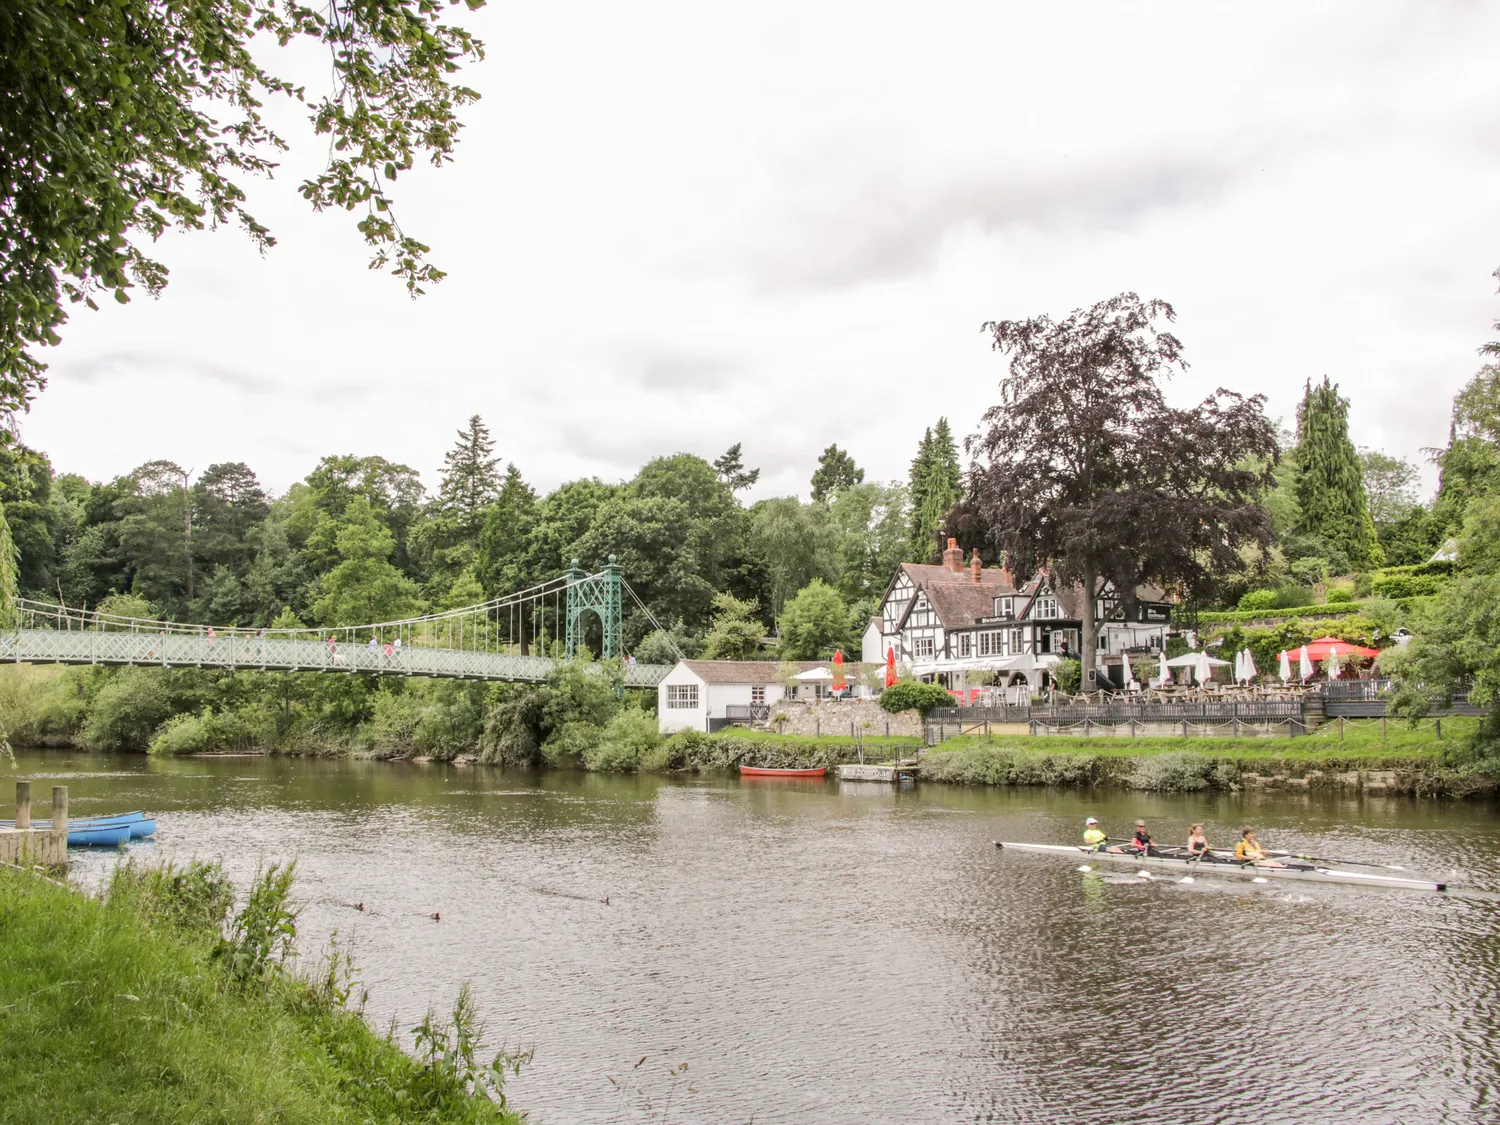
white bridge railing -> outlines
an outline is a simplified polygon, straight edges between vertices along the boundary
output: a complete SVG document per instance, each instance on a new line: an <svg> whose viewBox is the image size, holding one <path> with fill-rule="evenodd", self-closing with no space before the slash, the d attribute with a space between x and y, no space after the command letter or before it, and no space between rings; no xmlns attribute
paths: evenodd
<svg viewBox="0 0 1500 1125"><path fill-rule="evenodd" d="M64 630L24 628L0 633L0 661L10 662L219 668L233 670L312 671L327 673L367 673L510 682L543 682L560 662L550 657L410 645L393 650L388 646L252 635L239 631L218 637L192 632L111 631L95 629ZM627 664L623 670L627 687L653 687L672 669L668 665Z"/></svg>

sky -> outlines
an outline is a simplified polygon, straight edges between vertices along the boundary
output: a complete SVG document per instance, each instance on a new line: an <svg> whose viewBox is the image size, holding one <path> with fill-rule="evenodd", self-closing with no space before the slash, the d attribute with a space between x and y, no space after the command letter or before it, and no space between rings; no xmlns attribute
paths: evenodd
<svg viewBox="0 0 1500 1125"><path fill-rule="evenodd" d="M1350 399L1354 442L1413 459L1445 441L1452 394L1473 374L1500 308L1493 272L1500 263L1500 5L1343 3L1285 5L764 2L737 11L693 2L491 4L465 20L486 42L487 58L462 76L483 98L469 110L454 164L405 175L394 187L400 221L450 276L415 302L394 277L370 270L351 215L310 212L295 190L326 153L298 118L278 110L293 148L273 181L246 183L252 211L280 240L263 258L236 230L166 236L154 249L172 271L164 296L74 313L49 361L50 385L21 422L22 437L65 470L104 480L161 457L199 472L216 461L245 461L279 493L331 453L376 454L413 466L434 489L444 452L471 413L485 417L501 455L541 490L584 475L627 480L649 457L683 451L712 458L737 441L762 476L751 497L805 493L820 450L836 441L876 480L904 479L924 428L946 415L960 437L974 432L1006 369L979 329L984 320L1064 314L1128 289L1172 303L1190 367L1169 392L1182 405L1220 388L1266 395L1268 413L1290 424L1305 381L1330 376ZM326 78L326 62L296 54L280 63L313 90Z"/></svg>

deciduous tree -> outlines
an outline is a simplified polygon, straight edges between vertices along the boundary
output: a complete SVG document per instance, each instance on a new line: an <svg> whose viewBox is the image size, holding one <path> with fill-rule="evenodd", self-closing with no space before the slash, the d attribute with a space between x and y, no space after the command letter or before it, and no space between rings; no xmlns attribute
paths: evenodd
<svg viewBox="0 0 1500 1125"><path fill-rule="evenodd" d="M1270 542L1270 520L1256 499L1270 484L1278 447L1260 396L1246 398L1221 389L1193 409L1171 409L1164 400L1163 383L1184 366L1181 341L1155 324L1175 317L1170 304L1125 293L1055 321L1047 316L986 323L994 348L1010 355L1009 374L1001 383L1000 402L985 413L983 431L969 442L971 504L983 522L994 559L1003 551L1012 570L1023 576L1047 570L1056 584L1077 582L1092 593L1108 578L1128 601L1141 581L1150 580L1178 588L1191 597L1204 597L1221 575L1242 568L1241 546ZM1094 597L1083 597L1082 657L1088 672L1095 664L1097 626Z"/></svg>
<svg viewBox="0 0 1500 1125"><path fill-rule="evenodd" d="M479 96L453 79L461 63L482 57L482 45L469 31L442 20L442 4L428 0L333 1L316 6L267 0L8 0L0 9L0 317L0 414L15 411L43 384L43 367L31 348L56 344L67 306L105 293L124 303L136 285L155 295L166 285L168 270L143 249L166 231L238 224L261 249L274 245L272 233L247 211L241 177L269 175L286 143L269 125L265 102L282 98L305 106L315 131L327 138L328 162L299 186L313 208L355 210L375 267L390 266L414 294L443 275L426 261L427 248L395 222L387 187L422 156L439 165L450 159L460 126L456 111ZM313 93L271 68L288 57L274 48L311 43L327 48L332 87Z"/></svg>

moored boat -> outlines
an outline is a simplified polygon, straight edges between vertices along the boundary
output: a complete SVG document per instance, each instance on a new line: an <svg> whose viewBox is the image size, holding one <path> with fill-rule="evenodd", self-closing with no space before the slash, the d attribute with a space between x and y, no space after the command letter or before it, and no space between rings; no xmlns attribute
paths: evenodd
<svg viewBox="0 0 1500 1125"><path fill-rule="evenodd" d="M826 767L802 769L768 768L740 765L739 770L742 776L751 777L771 777L820 779L826 776Z"/></svg>
<svg viewBox="0 0 1500 1125"><path fill-rule="evenodd" d="M1083 846L1038 844L995 841L996 849L1035 852L1083 859L1088 863L1103 862L1149 869L1164 869L1195 877L1227 876L1344 884L1395 889L1444 892L1449 888L1445 883L1350 870L1346 867L1324 866L1290 857L1277 859L1285 865L1277 867L1240 862L1222 853L1212 853L1201 859L1192 859L1184 855L1123 853L1092 850Z"/></svg>
<svg viewBox="0 0 1500 1125"><path fill-rule="evenodd" d="M70 826L67 836L68 847L98 846L107 847L118 847L128 842L131 838L131 825L113 826L87 826L75 829Z"/></svg>
<svg viewBox="0 0 1500 1125"><path fill-rule="evenodd" d="M68 821L70 838L75 830L83 830L128 827L132 839L153 836L156 830L156 821L140 812L132 812L114 816L70 817ZM51 819L32 819L31 826L38 829L47 829L51 827ZM0 827L14 827L14 820L0 820Z"/></svg>

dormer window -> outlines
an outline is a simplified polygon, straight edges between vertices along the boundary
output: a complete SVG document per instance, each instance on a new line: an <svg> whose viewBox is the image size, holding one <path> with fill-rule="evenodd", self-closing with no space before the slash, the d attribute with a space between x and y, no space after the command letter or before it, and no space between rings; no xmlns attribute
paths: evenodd
<svg viewBox="0 0 1500 1125"><path fill-rule="evenodd" d="M1008 618L1014 615L1014 600L1012 596L994 597L993 610L995 616L1003 618Z"/></svg>
<svg viewBox="0 0 1500 1125"><path fill-rule="evenodd" d="M1056 619L1060 617L1057 597L1050 596L1038 597L1032 615L1034 619Z"/></svg>

